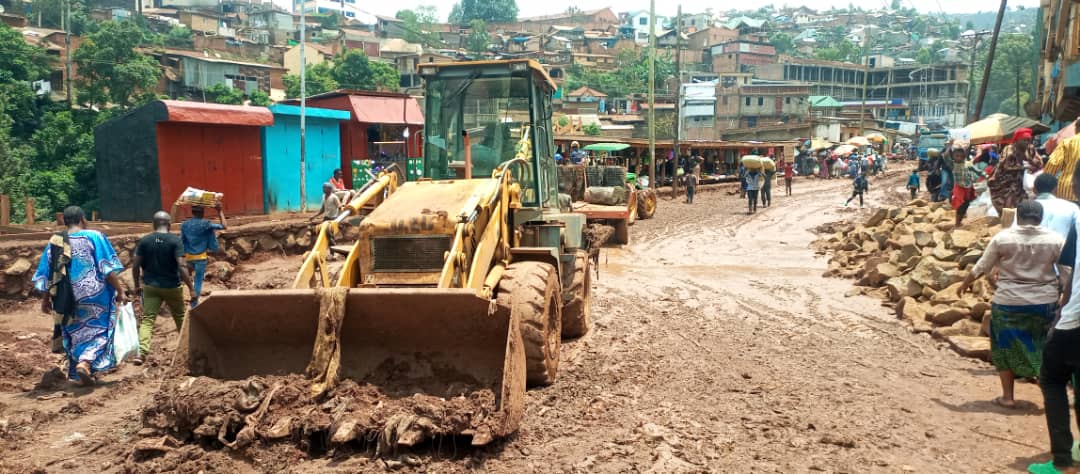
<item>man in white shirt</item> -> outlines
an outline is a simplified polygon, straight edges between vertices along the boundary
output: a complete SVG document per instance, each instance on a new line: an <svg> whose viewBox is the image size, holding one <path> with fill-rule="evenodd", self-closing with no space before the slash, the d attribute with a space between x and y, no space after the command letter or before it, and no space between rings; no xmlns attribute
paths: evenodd
<svg viewBox="0 0 1080 474"><path fill-rule="evenodd" d="M1052 230L1067 239L1070 231L1080 219L1080 208L1073 202L1056 197L1053 193L1058 184L1058 179L1053 175L1043 173L1039 175L1035 180L1034 188L1037 195L1036 199L1043 207L1043 218L1039 226ZM1015 218L1012 225L1016 225Z"/></svg>
<svg viewBox="0 0 1080 474"><path fill-rule="evenodd" d="M1070 298L1066 295L1066 302L1050 332L1043 353L1043 359L1039 380L1044 399L1046 420L1050 437L1053 467L1064 473L1076 473L1071 453L1073 438L1070 427L1070 418L1067 385L1080 374L1080 298ZM1080 280L1074 271L1071 280L1071 295L1080 294ZM1073 268L1080 263L1080 253L1073 251L1071 256ZM1080 219L1074 218L1072 228L1074 232L1080 231ZM1037 191L1044 190L1037 177L1036 184ZM1076 182L1077 172L1074 176L1074 186Z"/></svg>

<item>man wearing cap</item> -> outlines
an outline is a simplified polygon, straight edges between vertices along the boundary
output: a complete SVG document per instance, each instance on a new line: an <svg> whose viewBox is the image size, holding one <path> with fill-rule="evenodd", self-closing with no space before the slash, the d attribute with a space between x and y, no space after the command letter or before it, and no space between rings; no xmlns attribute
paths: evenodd
<svg viewBox="0 0 1080 474"><path fill-rule="evenodd" d="M217 211L220 223L214 223L204 218L204 208L200 206L191 206L192 217L181 225L181 239L183 244L186 262L194 271L193 284L193 292L190 304L193 309L198 303L207 266L209 253L218 251L218 246L215 231L227 229L226 219L220 204L214 206Z"/></svg>

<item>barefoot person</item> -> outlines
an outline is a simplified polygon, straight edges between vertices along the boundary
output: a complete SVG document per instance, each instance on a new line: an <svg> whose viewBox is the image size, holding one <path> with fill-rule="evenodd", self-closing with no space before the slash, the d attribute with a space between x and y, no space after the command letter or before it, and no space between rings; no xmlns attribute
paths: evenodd
<svg viewBox="0 0 1080 474"><path fill-rule="evenodd" d="M113 347L113 336L116 325L118 305L123 302L125 289L118 276L123 268L112 245L101 232L86 229L85 213L79 206L69 206L63 213L66 230L52 237L46 246L33 279L34 287L45 295L42 306L44 312L51 313L54 308L53 303L59 303L55 309L63 315L62 328L63 347L67 357L69 378L84 386L93 385L95 374L112 369L116 366ZM69 291L71 307L64 303L65 297L57 293Z"/></svg>
<svg viewBox="0 0 1080 474"><path fill-rule="evenodd" d="M1016 377L1030 378L1039 376L1042 364L1043 346L1059 300L1059 279L1055 267L1065 240L1055 232L1039 226L1043 216L1042 204L1029 200L1021 203L1016 212L1018 225L1004 229L993 237L979 260L956 291L961 296L979 276L989 274L995 267L999 273L997 288L991 300L990 333L992 361L999 374L1003 394L993 402L1003 407L1015 408L1014 381Z"/></svg>

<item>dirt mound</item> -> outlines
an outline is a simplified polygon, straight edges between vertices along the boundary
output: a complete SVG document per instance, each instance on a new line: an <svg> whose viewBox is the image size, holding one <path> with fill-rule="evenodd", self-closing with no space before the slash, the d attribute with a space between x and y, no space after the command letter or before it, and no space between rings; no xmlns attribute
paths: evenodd
<svg viewBox="0 0 1080 474"><path fill-rule="evenodd" d="M51 342L48 334L28 333L19 333L4 331L0 331L0 392L30 391L36 383L41 380L44 374L56 366L56 357L51 354Z"/></svg>
<svg viewBox="0 0 1080 474"><path fill-rule="evenodd" d="M254 446L289 440L296 442L299 449L315 457L340 449L367 451L374 446L376 457L388 454L399 445L410 446L428 440L471 434L486 430L496 408L496 395L490 390L459 390L445 398L421 394L399 395L385 393L376 386L345 380L322 397L312 399L309 388L311 381L299 375L255 377L237 381L225 381L201 377L185 377L167 381L142 414L144 426L161 433L169 433L182 443L195 443L214 449L225 447L239 451Z"/></svg>

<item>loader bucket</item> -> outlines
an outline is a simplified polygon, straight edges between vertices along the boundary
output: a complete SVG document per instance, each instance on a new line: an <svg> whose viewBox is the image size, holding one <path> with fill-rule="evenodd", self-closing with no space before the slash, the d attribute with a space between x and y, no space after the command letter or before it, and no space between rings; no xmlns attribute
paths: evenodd
<svg viewBox="0 0 1080 474"><path fill-rule="evenodd" d="M515 431L522 417L525 381L525 356L516 314L492 311L491 301L478 296L473 290L427 288L415 289L349 288L339 333L340 360L339 379L369 385L389 400L402 400L418 394L448 399L489 390L496 403L484 426L459 433L473 436L473 444L482 444ZM174 367L186 375L235 380L251 377L304 373L312 356L320 320L320 296L317 290L217 291L192 311L183 331Z"/></svg>

